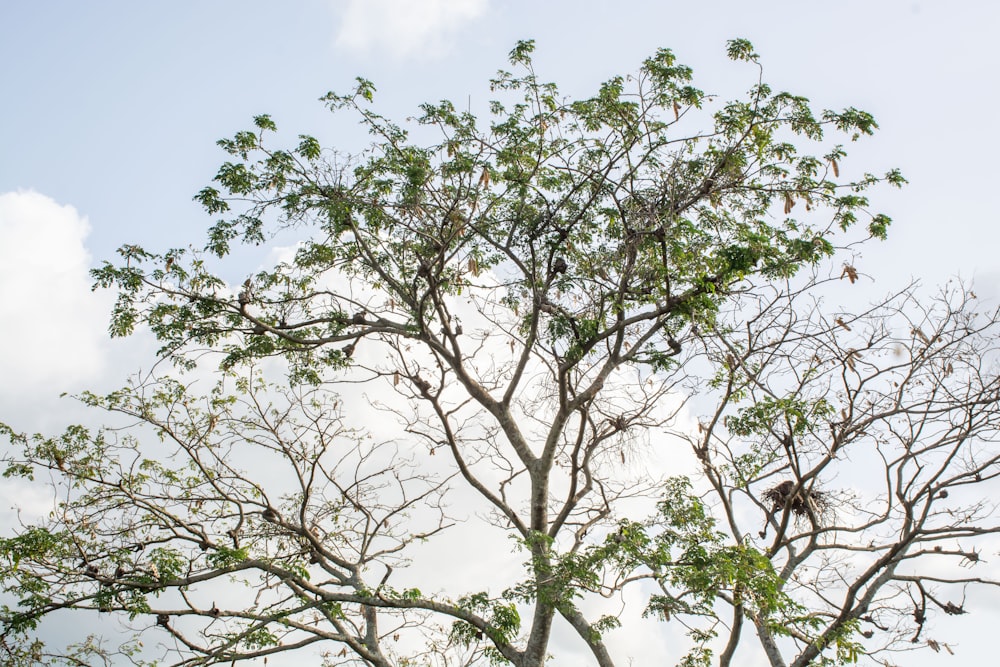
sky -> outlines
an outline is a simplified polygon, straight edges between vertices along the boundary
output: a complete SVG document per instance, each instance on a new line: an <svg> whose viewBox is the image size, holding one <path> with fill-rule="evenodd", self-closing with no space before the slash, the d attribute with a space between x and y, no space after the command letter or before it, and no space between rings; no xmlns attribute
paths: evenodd
<svg viewBox="0 0 1000 667"><path fill-rule="evenodd" d="M419 103L447 98L474 106L488 100L488 82L518 39L536 39L536 70L570 96L588 95L610 76L632 72L659 47L668 47L695 70L696 85L726 97L737 97L753 82L750 72L725 58L725 40L743 36L754 43L771 86L808 97L821 107L857 106L874 114L881 128L875 137L848 148L850 164L877 173L898 166L911 184L902 190L880 189L872 195L874 206L894 217L888 243L868 249L855 265L870 278L873 298L917 278L930 287L954 275L973 280L981 297L1000 296L1000 217L987 197L1000 180L1000 134L995 123L1000 97L995 29L1000 23L1000 3L966 0L940 2L904 0L674 1L312 0L284 3L243 0L145 2L13 1L0 3L0 308L0 418L23 430L52 429L77 418L79 409L59 393L118 386L125 376L151 364L153 343L145 337L109 342L105 331L112 295L92 291L87 269L111 258L121 244L139 244L157 251L201 243L210 221L192 200L225 158L214 141L248 126L253 115L269 113L288 136L310 132L329 146L357 150L366 140L356 125L331 117L317 99L329 90L348 91L357 75L374 81L379 112L398 119L415 114ZM957 660L984 660L987 643L983 633L964 632ZM3 510L16 501L0 497Z"/></svg>

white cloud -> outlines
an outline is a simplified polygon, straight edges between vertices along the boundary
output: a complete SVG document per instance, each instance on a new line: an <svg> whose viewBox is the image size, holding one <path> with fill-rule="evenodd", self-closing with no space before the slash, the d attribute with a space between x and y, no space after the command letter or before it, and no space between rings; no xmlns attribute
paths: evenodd
<svg viewBox="0 0 1000 667"><path fill-rule="evenodd" d="M340 27L336 36L336 43L339 48L367 53L377 51L396 57L421 57L438 56L446 52L451 38L460 28L485 14L489 0L348 0L342 14Z"/></svg>
<svg viewBox="0 0 1000 667"><path fill-rule="evenodd" d="M33 191L0 193L0 323L0 376L7 380L0 384L0 396L9 407L11 401L22 403L33 397L50 397L67 390L78 389L78 384L94 377L104 366L102 343L107 338L106 327L110 295L92 293L89 274L90 257L83 243L90 229L87 219L71 206L58 204L50 198Z"/></svg>

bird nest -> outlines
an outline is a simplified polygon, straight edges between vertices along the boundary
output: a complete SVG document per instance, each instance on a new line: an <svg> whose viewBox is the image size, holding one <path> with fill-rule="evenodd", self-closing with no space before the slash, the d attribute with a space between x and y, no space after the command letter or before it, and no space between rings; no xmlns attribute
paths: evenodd
<svg viewBox="0 0 1000 667"><path fill-rule="evenodd" d="M777 513L786 507L797 517L805 517L812 513L814 517L822 514L829 506L830 500L829 495L814 489L807 490L800 488L796 491L796 483L791 480L786 480L763 492L763 497L771 506L771 513Z"/></svg>

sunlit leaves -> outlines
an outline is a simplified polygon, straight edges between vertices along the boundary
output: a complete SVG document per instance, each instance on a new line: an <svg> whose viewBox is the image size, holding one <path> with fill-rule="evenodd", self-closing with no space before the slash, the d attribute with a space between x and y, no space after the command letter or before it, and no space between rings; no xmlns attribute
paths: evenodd
<svg viewBox="0 0 1000 667"><path fill-rule="evenodd" d="M460 598L457 603L459 608L482 616L486 620L485 627L478 627L467 621L457 621L452 624L451 636L454 640L465 646L475 645L485 638L499 645L505 645L514 640L521 626L521 619L515 605L507 601L492 599L485 593L480 592ZM490 663L496 665L509 664L499 651L492 647L487 647L484 652Z"/></svg>
<svg viewBox="0 0 1000 667"><path fill-rule="evenodd" d="M730 58L734 60L755 61L759 56L753 51L753 46L747 39L734 39L727 42L727 53Z"/></svg>
<svg viewBox="0 0 1000 667"><path fill-rule="evenodd" d="M526 66L530 66L531 62L530 56L533 52L535 48L535 44L534 40L519 40L509 54L509 59L512 64L517 64Z"/></svg>
<svg viewBox="0 0 1000 667"><path fill-rule="evenodd" d="M852 141L856 141L862 135L871 135L879 127L873 116L869 113L850 107L841 112L825 111L823 115L824 120L832 122L837 129L843 132L850 132Z"/></svg>
<svg viewBox="0 0 1000 667"><path fill-rule="evenodd" d="M779 399L765 398L741 409L737 415L727 418L726 427L734 434L743 436L758 435L770 435L781 432L787 427L791 435L800 435L818 426L822 420L832 415L834 411L828 401L820 399L810 403L798 398Z"/></svg>
<svg viewBox="0 0 1000 667"><path fill-rule="evenodd" d="M892 220L887 216L883 214L876 214L871 220L868 225L868 230L872 237L883 240L887 238L888 228Z"/></svg>
<svg viewBox="0 0 1000 667"><path fill-rule="evenodd" d="M248 549L244 547L242 548L231 548L224 546L220 546L208 555L208 562L212 567L221 569L235 565L245 560L248 556Z"/></svg>
<svg viewBox="0 0 1000 667"><path fill-rule="evenodd" d="M209 214L221 213L229 210L229 205L225 200L220 197L220 192L215 188L209 187L205 187L196 195L195 200L201 204Z"/></svg>
<svg viewBox="0 0 1000 667"><path fill-rule="evenodd" d="M320 157L321 151L321 146L318 140L313 137L306 135L300 135L300 142L296 150L299 155L309 160L314 160Z"/></svg>

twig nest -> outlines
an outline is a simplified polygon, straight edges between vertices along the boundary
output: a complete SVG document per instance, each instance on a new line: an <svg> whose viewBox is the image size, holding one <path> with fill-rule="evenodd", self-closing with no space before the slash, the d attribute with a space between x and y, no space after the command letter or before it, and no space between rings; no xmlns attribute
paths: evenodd
<svg viewBox="0 0 1000 667"><path fill-rule="evenodd" d="M799 517L807 516L811 510L815 513L820 513L826 508L829 502L826 494L817 490L810 490L800 489L793 494L796 486L795 482L791 480L785 480L764 492L763 498L771 504L771 512L775 513L782 510L787 506L792 513Z"/></svg>

